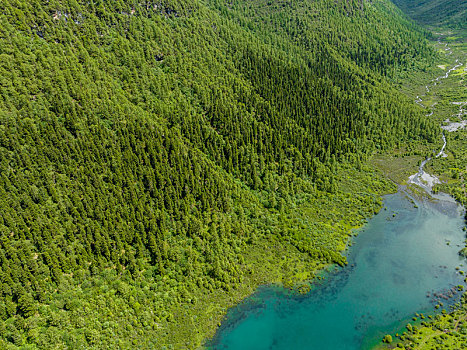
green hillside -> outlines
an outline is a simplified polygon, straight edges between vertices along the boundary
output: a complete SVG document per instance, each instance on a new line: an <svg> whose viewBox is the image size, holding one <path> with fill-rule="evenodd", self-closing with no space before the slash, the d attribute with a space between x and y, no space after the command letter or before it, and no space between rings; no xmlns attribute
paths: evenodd
<svg viewBox="0 0 467 350"><path fill-rule="evenodd" d="M463 0L394 0L394 3L410 16L421 23L426 25L441 26L445 26L458 29L464 29L467 25L467 2Z"/></svg>
<svg viewBox="0 0 467 350"><path fill-rule="evenodd" d="M387 149L407 140L430 142L438 136L437 128L412 101L390 86L385 77L397 71L424 67L433 55L424 38L426 34L402 16L399 10L388 1L200 1L164 0L155 2L105 1L44 1L4 0L0 14L0 172L0 349L51 349L74 348L98 349L195 348L213 333L226 308L242 299L262 283L281 282L289 286L313 277L313 272L329 263L346 264L341 253L352 230L380 208L380 195L394 189L365 163L374 150Z"/></svg>

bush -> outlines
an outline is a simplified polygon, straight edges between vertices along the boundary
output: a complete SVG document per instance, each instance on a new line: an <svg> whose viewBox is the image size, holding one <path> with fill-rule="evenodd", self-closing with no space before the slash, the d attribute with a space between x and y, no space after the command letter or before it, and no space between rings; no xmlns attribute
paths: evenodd
<svg viewBox="0 0 467 350"><path fill-rule="evenodd" d="M386 343L392 343L393 340L391 335L385 335L384 339L383 337L383 342Z"/></svg>

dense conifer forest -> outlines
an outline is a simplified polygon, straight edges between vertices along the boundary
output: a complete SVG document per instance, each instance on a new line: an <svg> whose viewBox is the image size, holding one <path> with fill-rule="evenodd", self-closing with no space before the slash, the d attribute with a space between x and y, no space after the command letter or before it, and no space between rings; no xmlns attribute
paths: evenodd
<svg viewBox="0 0 467 350"><path fill-rule="evenodd" d="M148 1L2 0L0 20L0 349L122 348L195 348L211 335L227 306L239 301L261 283L279 282L292 286L311 277L316 269L329 263L346 264L341 253L352 230L381 208L380 195L394 188L366 163L372 152L389 149L407 141L432 142L440 136L437 128L412 101L390 85L389 79L400 71L425 68L435 55L425 40L426 34L387 0L364 1L168 0Z"/></svg>

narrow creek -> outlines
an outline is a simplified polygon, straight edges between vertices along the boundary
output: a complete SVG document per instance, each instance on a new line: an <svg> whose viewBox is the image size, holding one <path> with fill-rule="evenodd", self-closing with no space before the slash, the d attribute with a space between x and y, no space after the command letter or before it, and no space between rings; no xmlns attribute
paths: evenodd
<svg viewBox="0 0 467 350"><path fill-rule="evenodd" d="M450 121L448 118L445 122L446 125L439 127L443 130L442 135L443 145L441 149L435 157L447 157L447 155L444 151L446 147L447 143L444 131L451 132L467 126L467 120L462 120L462 117L466 114L464 107L467 103L467 102L451 102L454 104L459 106L459 113L454 116L461 120L459 121ZM429 157L421 162L417 173L409 177L409 183L412 183L422 188L430 194L434 185L441 183L438 178L425 172L424 167L431 159ZM431 80L431 84L425 86L426 93L430 93L430 86L435 86L440 83L441 79L447 79L451 73L463 65L458 59L456 59L453 66L443 75ZM422 98L426 95L419 96L417 95L414 102L423 108L426 108ZM446 42L443 48L447 55L452 55L453 52ZM428 116L433 116L436 103L431 106L431 112L425 115ZM442 44L440 36L437 41L440 46Z"/></svg>

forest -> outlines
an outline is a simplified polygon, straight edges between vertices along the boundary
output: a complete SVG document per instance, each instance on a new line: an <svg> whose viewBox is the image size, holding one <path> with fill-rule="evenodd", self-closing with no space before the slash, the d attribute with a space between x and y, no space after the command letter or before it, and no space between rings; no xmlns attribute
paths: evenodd
<svg viewBox="0 0 467 350"><path fill-rule="evenodd" d="M465 30L465 26L467 22L467 2L460 0L429 0L425 1L415 0L394 0L394 3L402 9L415 20L424 26L428 26L440 29L451 28L449 29Z"/></svg>
<svg viewBox="0 0 467 350"><path fill-rule="evenodd" d="M122 348L159 349L197 348L212 334L226 309L253 291L259 284L276 282L293 287L314 276L314 272L328 264L346 264L342 253L353 230L381 208L381 195L395 190L393 185L367 163L372 154L413 140L426 145L440 137L437 125L391 83L391 78L402 72L427 69L435 55L427 40L429 33L414 23L389 1L263 0L159 0L153 1L3 0L0 22L0 349Z"/></svg>

